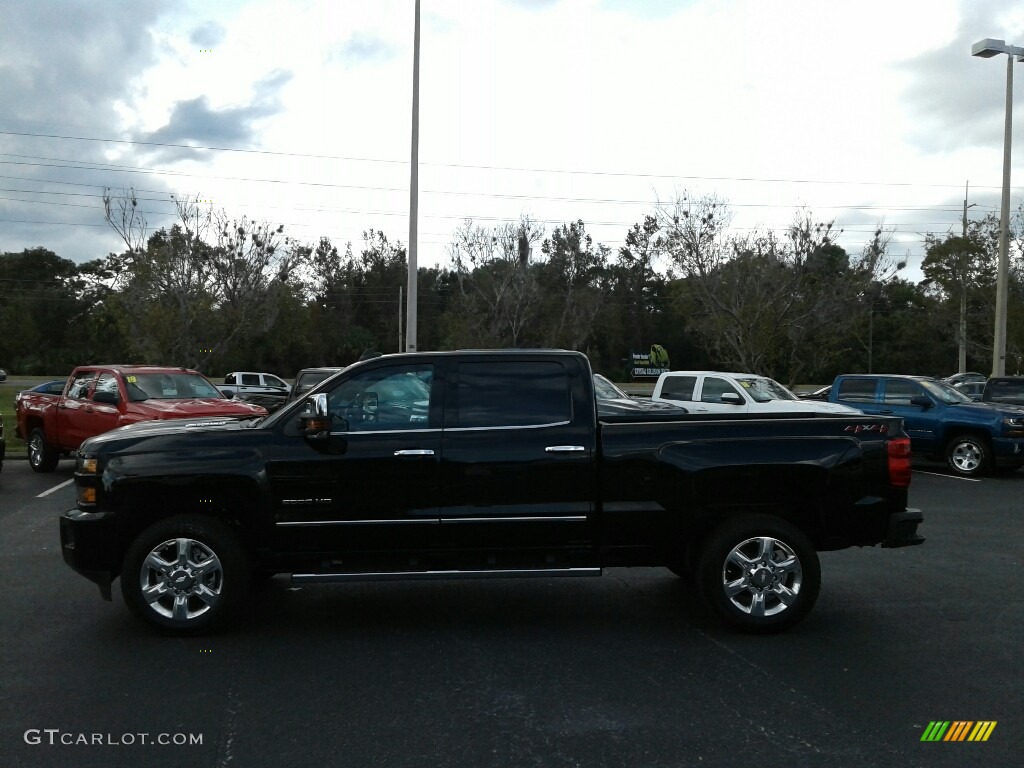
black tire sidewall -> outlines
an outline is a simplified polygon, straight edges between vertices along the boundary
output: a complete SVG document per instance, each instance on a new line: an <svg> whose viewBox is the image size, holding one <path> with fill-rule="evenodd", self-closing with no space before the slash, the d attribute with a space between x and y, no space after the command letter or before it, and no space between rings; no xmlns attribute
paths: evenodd
<svg viewBox="0 0 1024 768"><path fill-rule="evenodd" d="M157 522L142 532L129 546L122 565L121 578L122 596L133 614L166 634L187 635L207 632L225 625L227 621L237 615L245 600L251 582L251 566L241 541L235 532L218 520L198 515L180 515ZM155 547L166 540L178 537L187 537L202 543L215 553L220 560L223 571L223 585L220 602L215 607L185 624L154 612L142 596L140 577L143 561Z"/></svg>
<svg viewBox="0 0 1024 768"><path fill-rule="evenodd" d="M699 554L697 570L698 589L706 605L727 625L744 632L758 634L781 632L802 621L812 609L819 594L821 578L820 565L816 550L806 535L792 523L770 515L748 515L731 520L723 524L709 534ZM793 549L800 561L802 572L802 582L797 601L779 614L761 618L751 617L731 603L723 588L721 575L724 562L730 551L744 540L760 536L771 536Z"/></svg>

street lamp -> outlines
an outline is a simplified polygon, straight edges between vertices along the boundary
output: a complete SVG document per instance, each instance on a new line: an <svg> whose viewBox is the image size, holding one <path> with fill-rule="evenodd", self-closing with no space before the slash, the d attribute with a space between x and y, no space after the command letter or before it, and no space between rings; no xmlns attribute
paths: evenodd
<svg viewBox="0 0 1024 768"><path fill-rule="evenodd" d="M1000 223L999 258L997 281L992 376L1005 376L1006 338L1009 260L1008 255L1008 245L1012 108L1013 60L1024 61L1024 48L1010 45L999 39L984 39L972 45L972 55L984 58L990 58L999 54L1007 54L1007 75L1004 142L1003 175Z"/></svg>

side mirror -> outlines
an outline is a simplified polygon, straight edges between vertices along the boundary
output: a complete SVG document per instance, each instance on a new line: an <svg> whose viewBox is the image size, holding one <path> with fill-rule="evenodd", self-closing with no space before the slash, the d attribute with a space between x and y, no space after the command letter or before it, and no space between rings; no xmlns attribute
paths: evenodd
<svg viewBox="0 0 1024 768"><path fill-rule="evenodd" d="M227 392L223 393L225 397L229 399L233 399L235 395L234 391L232 390L228 390Z"/></svg>
<svg viewBox="0 0 1024 768"><path fill-rule="evenodd" d="M308 399L303 409L303 413L300 419L302 431L307 441L314 443L325 443L329 440L331 429L331 418L328 412L328 397L326 393L319 393Z"/></svg>
<svg viewBox="0 0 1024 768"><path fill-rule="evenodd" d="M911 397L910 404L921 407L927 410L933 405L932 401L929 397L922 395Z"/></svg>
<svg viewBox="0 0 1024 768"><path fill-rule="evenodd" d="M111 405L119 405L120 399L117 392L99 391L94 393L92 398L94 402Z"/></svg>
<svg viewBox="0 0 1024 768"><path fill-rule="evenodd" d="M734 405L742 405L743 401L740 395L734 392L725 392L720 397L720 401L725 404Z"/></svg>

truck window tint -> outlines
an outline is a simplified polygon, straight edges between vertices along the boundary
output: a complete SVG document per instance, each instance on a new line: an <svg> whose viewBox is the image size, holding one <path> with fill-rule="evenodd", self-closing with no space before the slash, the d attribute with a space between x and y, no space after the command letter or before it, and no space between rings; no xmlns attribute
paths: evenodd
<svg viewBox="0 0 1024 768"><path fill-rule="evenodd" d="M739 395L742 401L745 401L741 394L726 380L716 377L708 377L704 379L701 395L701 402L710 403L722 403L721 396L726 393L733 393Z"/></svg>
<svg viewBox="0 0 1024 768"><path fill-rule="evenodd" d="M558 362L495 361L463 363L458 365L457 416L455 427L477 427L526 426L557 423L571 420L572 412L569 381L565 368Z"/></svg>
<svg viewBox="0 0 1024 768"><path fill-rule="evenodd" d="M260 384L259 376L256 374L247 374L243 373L241 376L241 384L248 386L259 386Z"/></svg>
<svg viewBox="0 0 1024 768"><path fill-rule="evenodd" d="M898 405L909 405L912 397L925 395L921 387L912 381L901 379L887 379L885 387L884 403Z"/></svg>
<svg viewBox="0 0 1024 768"><path fill-rule="evenodd" d="M417 429L426 428L428 421L433 365L403 365L376 369L360 373L336 386L328 395L328 409L336 429L347 431L367 431Z"/></svg>
<svg viewBox="0 0 1024 768"><path fill-rule="evenodd" d="M265 375L265 381L266 385L274 387L286 388L289 386L283 380L275 376L269 375Z"/></svg>
<svg viewBox="0 0 1024 768"><path fill-rule="evenodd" d="M696 376L667 376L663 383L661 397L675 400L692 401L696 380Z"/></svg>
<svg viewBox="0 0 1024 768"><path fill-rule="evenodd" d="M1011 402L1015 403L1024 400L1024 381L1020 382L1002 381L994 381L989 383L990 395L990 399L995 402Z"/></svg>
<svg viewBox="0 0 1024 768"><path fill-rule="evenodd" d="M86 399L89 387L96 375L94 371L80 373L75 377L70 386L68 392L67 397L73 399Z"/></svg>
<svg viewBox="0 0 1024 768"><path fill-rule="evenodd" d="M120 396L118 383L116 377L111 373L104 373L99 376L93 392L93 398L97 392L104 392L114 394Z"/></svg>
<svg viewBox="0 0 1024 768"><path fill-rule="evenodd" d="M876 383L874 379L844 379L841 383L839 391L838 399L845 401L862 402L869 403L874 402Z"/></svg>

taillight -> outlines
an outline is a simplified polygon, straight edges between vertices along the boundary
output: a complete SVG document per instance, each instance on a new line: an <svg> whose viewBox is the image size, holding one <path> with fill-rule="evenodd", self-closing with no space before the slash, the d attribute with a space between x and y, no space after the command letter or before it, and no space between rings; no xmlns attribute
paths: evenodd
<svg viewBox="0 0 1024 768"><path fill-rule="evenodd" d="M890 482L894 487L909 487L911 478L910 439L905 437L892 439L887 442L888 467Z"/></svg>

